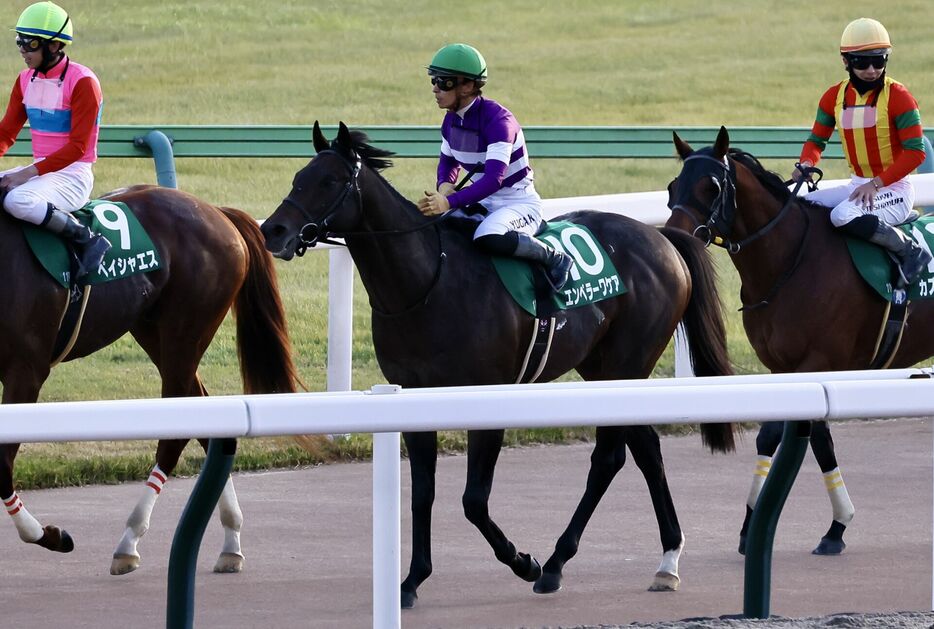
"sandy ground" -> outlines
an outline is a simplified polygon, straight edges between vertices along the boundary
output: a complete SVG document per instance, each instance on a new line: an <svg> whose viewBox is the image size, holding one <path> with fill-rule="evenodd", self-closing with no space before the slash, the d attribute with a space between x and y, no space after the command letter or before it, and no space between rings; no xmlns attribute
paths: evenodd
<svg viewBox="0 0 934 629"><path fill-rule="evenodd" d="M555 595L539 596L496 561L483 539L463 517L460 501L466 470L465 456L440 459L434 519L433 576L420 588L417 608L403 612L403 628L595 627L655 622L658 627L729 627L761 625L717 617L742 613L743 558L736 553L737 536L755 460L754 433L747 433L737 454L712 456L703 451L698 436L662 438L669 481L687 542L681 565L682 588L676 593L646 592L661 556L658 533L645 484L631 460L620 473L591 522L577 556L566 566L564 588ZM899 621L922 623L886 625L880 616L858 626L848 617L813 620L833 613L929 612L932 601L932 425L926 419L842 423L832 427L840 464L857 513L845 537L849 547L840 557L819 557L809 554L830 523L831 510L817 465L809 454L780 521L773 559L772 614L800 621L772 620L769 627L930 627L930 614L903 615ZM235 480L244 513L243 542L247 565L240 575L214 575L211 570L223 536L218 522L211 521L200 556L196 587L196 628L372 627L371 465L360 463L236 476ZM143 566L126 577L109 576L110 555L140 490L140 484L23 492L26 505L42 521L67 527L78 545L73 554L59 555L20 543L10 522L0 525L2 627L47 628L164 627L167 563L172 534L194 481L174 478L158 500L150 531L141 544ZM545 561L576 504L586 479L590 445L510 449L501 455L491 502L492 517L519 547ZM403 573L409 561L408 466L403 464ZM670 622L699 617L708 619L677 624Z"/></svg>

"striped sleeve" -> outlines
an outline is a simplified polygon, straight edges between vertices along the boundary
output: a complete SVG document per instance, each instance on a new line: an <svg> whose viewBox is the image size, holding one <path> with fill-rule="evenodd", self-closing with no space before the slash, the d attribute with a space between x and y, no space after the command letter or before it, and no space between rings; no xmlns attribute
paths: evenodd
<svg viewBox="0 0 934 629"><path fill-rule="evenodd" d="M27 116L25 108L23 104L23 96L18 77L14 84L6 112L2 120L0 120L0 156L4 155L7 151L16 141L16 137L27 121Z"/></svg>
<svg viewBox="0 0 934 629"><path fill-rule="evenodd" d="M826 91L819 101L814 123L810 134L805 142L800 155L799 162L809 161L813 164L817 164L831 137L835 126L835 119L834 115L838 86L834 85Z"/></svg>
<svg viewBox="0 0 934 629"><path fill-rule="evenodd" d="M892 127L902 148L894 163L879 176L883 184L888 185L905 177L921 165L925 158L921 120L917 102L908 90L901 83L892 83L889 101L889 114Z"/></svg>

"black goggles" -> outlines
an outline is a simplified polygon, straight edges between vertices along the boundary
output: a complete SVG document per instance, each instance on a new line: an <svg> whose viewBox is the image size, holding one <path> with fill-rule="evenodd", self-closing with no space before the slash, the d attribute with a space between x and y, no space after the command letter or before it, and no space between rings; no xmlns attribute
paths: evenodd
<svg viewBox="0 0 934 629"><path fill-rule="evenodd" d="M449 91L455 88L460 82L458 76L432 76L430 79L432 85L437 87L442 91Z"/></svg>
<svg viewBox="0 0 934 629"><path fill-rule="evenodd" d="M20 34L16 37L15 42L18 48L27 52L33 52L39 50L42 46L45 39L38 37L29 37Z"/></svg>
<svg viewBox="0 0 934 629"><path fill-rule="evenodd" d="M865 70L872 66L878 69L884 69L887 62L887 55L869 55L865 56L859 55L849 55L848 59L850 64L854 69L861 70Z"/></svg>

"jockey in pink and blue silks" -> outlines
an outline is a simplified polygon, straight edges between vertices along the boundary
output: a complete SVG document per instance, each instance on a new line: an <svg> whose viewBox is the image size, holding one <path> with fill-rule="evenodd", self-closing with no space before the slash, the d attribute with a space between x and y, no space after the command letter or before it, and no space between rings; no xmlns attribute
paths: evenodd
<svg viewBox="0 0 934 629"><path fill-rule="evenodd" d="M80 224L70 213L84 206L89 199L94 183L92 165L97 159L97 145L102 98L99 80L89 68L71 61L64 51L65 45L73 42L73 25L66 11L52 2L37 2L23 11L15 27L17 45L27 67L16 79L5 115L0 122L0 157L13 145L19 132L28 119L33 151L33 161L30 165L0 172L0 192L3 208L14 217L40 226L71 242L78 256L78 278L96 269L111 246L107 239Z"/></svg>
<svg viewBox="0 0 934 629"><path fill-rule="evenodd" d="M440 214L449 210L483 218L474 235L474 242L485 251L495 255L519 257L541 264L553 289L558 292L566 282L573 261L570 256L547 245L534 237L542 221L542 201L534 187L532 171L522 130L512 113L500 104L481 95L487 79L486 61L475 48L465 44L452 44L439 49L428 68L435 98L439 108L447 110L441 129L442 137L436 191L427 191L418 204L419 210L426 215ZM455 183L462 168L468 171L471 186L455 192Z"/></svg>

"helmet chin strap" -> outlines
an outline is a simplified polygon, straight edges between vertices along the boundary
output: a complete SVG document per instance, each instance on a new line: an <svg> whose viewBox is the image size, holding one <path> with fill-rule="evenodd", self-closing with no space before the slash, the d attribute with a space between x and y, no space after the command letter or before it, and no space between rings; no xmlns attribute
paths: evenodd
<svg viewBox="0 0 934 629"><path fill-rule="evenodd" d="M53 57L49 48L55 38L60 36L70 21L70 16L66 16L65 20L57 33L43 42L42 49L42 63L37 70L45 73L57 64L65 55L63 49L65 44L60 42L60 47L58 53Z"/></svg>

